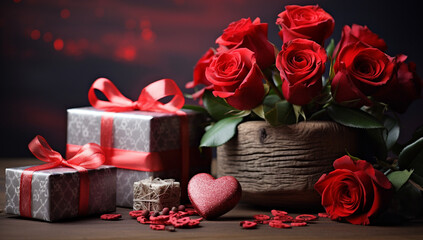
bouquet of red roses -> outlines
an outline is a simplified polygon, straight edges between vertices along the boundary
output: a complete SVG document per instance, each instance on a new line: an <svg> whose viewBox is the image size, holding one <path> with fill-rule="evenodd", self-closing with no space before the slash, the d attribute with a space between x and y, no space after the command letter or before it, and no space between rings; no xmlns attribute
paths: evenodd
<svg viewBox="0 0 423 240"><path fill-rule="evenodd" d="M323 204L333 219L343 219L355 223L367 224L369 219L383 204L372 205L380 199L379 191L391 189L390 181L397 190L410 181L422 189L423 183L423 134L420 128L407 147L398 145L399 125L394 113L404 113L412 101L420 97L422 83L416 72L415 63L406 62L406 55L390 56L386 54L387 46L384 40L365 26L356 25L344 26L341 39L336 45L332 38L325 50L325 42L332 34L335 22L332 16L318 6L303 6L289 5L278 16L276 23L279 27L281 51L268 40L268 24L261 22L259 18L252 20L248 18L231 23L216 40L217 48L211 48L203 55L194 68L193 81L186 84L186 88L195 88L196 92L192 96L200 101L213 120L202 139L201 147L213 147L222 145L234 136L238 124L244 121L262 119L274 126L312 120L329 120L350 127L368 130L369 137L378 145L376 153L378 164L388 175L390 182L369 164L359 162L355 159L336 161L335 171L346 170L355 173L344 178L357 178L352 182L346 179L346 187L364 185L374 199L361 198L351 199L359 195L351 196L345 193L345 205L332 201L329 196L344 194L332 189L339 189L332 185L332 173L325 176L316 184L316 188L323 196ZM399 158L395 161L385 161L389 150L395 150ZM343 185L337 179L335 186ZM324 190L329 186L333 186L331 191Z"/></svg>

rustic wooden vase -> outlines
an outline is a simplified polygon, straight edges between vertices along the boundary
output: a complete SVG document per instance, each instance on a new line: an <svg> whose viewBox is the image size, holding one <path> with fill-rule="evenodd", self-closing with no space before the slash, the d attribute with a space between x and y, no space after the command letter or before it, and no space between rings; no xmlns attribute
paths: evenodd
<svg viewBox="0 0 423 240"><path fill-rule="evenodd" d="M346 154L346 150L351 153L356 153L358 149L358 133L354 130L329 121L317 121L301 122L297 124L277 127L273 127L264 121L249 121L239 125L237 135L227 143L217 148L217 173L218 177L229 175L237 178L242 187L243 193L242 202L269 207L279 207L301 209L312 209L321 207L319 194L314 189L314 184L320 178L322 174L330 172L333 168L332 164L334 160Z"/></svg>

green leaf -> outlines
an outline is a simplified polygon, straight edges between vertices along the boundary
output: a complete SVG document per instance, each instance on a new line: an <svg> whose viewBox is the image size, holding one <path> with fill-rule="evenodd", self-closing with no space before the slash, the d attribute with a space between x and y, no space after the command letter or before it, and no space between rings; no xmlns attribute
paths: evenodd
<svg viewBox="0 0 423 240"><path fill-rule="evenodd" d="M421 191L408 181L402 186L402 188L398 190L394 196L396 205L399 208L395 211L405 218L412 219L421 216L422 212L423 202L422 195Z"/></svg>
<svg viewBox="0 0 423 240"><path fill-rule="evenodd" d="M414 169L415 173L421 176L423 176L423 137L413 143L405 147L401 152L399 156L398 163L398 165L400 169Z"/></svg>
<svg viewBox="0 0 423 240"><path fill-rule="evenodd" d="M239 110L238 110L231 106L223 99L219 97L215 97L212 93L211 91L205 91L203 95L203 103L206 109L213 119L218 120L219 120L233 116L230 114L235 114L241 111Z"/></svg>
<svg viewBox="0 0 423 240"><path fill-rule="evenodd" d="M346 148L345 150L347 155L354 161L356 161L361 160L361 159L357 157L350 154Z"/></svg>
<svg viewBox="0 0 423 240"><path fill-rule="evenodd" d="M328 119L328 115L326 109L322 109L312 114L309 118L309 120L326 120Z"/></svg>
<svg viewBox="0 0 423 240"><path fill-rule="evenodd" d="M264 111L263 109L263 105L260 105L255 108L251 110L258 116L263 119L265 119Z"/></svg>
<svg viewBox="0 0 423 240"><path fill-rule="evenodd" d="M200 106L194 105L184 105L182 109L194 110L192 111L203 113L208 114L208 113L206 109Z"/></svg>
<svg viewBox="0 0 423 240"><path fill-rule="evenodd" d="M193 99L193 95L191 94L185 93L183 94L185 98L189 99Z"/></svg>
<svg viewBox="0 0 423 240"><path fill-rule="evenodd" d="M413 138L417 138L415 139L422 137L423 137L423 126L420 126L420 128L419 126L413 134Z"/></svg>
<svg viewBox="0 0 423 240"><path fill-rule="evenodd" d="M384 128L384 126L375 118L369 114L363 111L355 109L340 106L336 105L330 105L327 109L329 116L335 121L345 126L349 127L365 129L371 129Z"/></svg>
<svg viewBox="0 0 423 240"><path fill-rule="evenodd" d="M413 131L412 138L408 141L407 145L412 144L410 143L414 142L420 138L423 137L423 126L418 127L414 132Z"/></svg>
<svg viewBox="0 0 423 240"><path fill-rule="evenodd" d="M387 149L391 149L394 146L398 139L400 132L400 127L398 121L394 118L389 116L385 116L384 123L384 125L386 129L386 145Z"/></svg>
<svg viewBox="0 0 423 240"><path fill-rule="evenodd" d="M297 124L299 122L299 118L300 116L304 119L302 120L307 120L304 112L302 106L292 104L293 109L295 114Z"/></svg>
<svg viewBox="0 0 423 240"><path fill-rule="evenodd" d="M408 181L410 177L413 172L413 170L409 171L408 170L405 170L401 171L395 171L388 174L387 177L392 184L395 190L396 191L397 191Z"/></svg>
<svg viewBox="0 0 423 240"><path fill-rule="evenodd" d="M217 122L210 128L206 131L201 140L200 147L216 147L221 145L227 142L228 141L235 135L237 126L244 119L240 117L228 117L230 118L225 118Z"/></svg>
<svg viewBox="0 0 423 240"><path fill-rule="evenodd" d="M296 117L293 109L292 104L291 104L285 100L281 100L278 96L274 95L270 95L266 96L263 102L263 106L264 114L266 121L268 121L271 125L276 126L283 124L292 124L296 123Z"/></svg>
<svg viewBox="0 0 423 240"><path fill-rule="evenodd" d="M333 61L332 59L330 63L329 76L329 80L327 81L327 85L330 85L332 81L335 76L335 72L334 67L335 59L333 59ZM336 90L335 91L336 93Z"/></svg>
<svg viewBox="0 0 423 240"><path fill-rule="evenodd" d="M333 54L333 52L335 48L335 42L333 38L330 41L329 45L327 46L326 51L327 55L331 57Z"/></svg>
<svg viewBox="0 0 423 240"><path fill-rule="evenodd" d="M282 81L279 71L274 71L272 74L272 78L276 86L276 87L280 88L282 85Z"/></svg>

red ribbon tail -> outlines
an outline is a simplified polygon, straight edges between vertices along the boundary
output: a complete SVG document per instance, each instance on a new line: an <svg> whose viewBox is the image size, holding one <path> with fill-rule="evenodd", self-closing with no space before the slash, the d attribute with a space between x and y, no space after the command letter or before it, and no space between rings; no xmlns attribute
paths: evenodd
<svg viewBox="0 0 423 240"><path fill-rule="evenodd" d="M89 171L85 170L83 171L79 171L80 183L79 202L79 215L81 216L88 215L89 211L89 182L90 184L88 172Z"/></svg>

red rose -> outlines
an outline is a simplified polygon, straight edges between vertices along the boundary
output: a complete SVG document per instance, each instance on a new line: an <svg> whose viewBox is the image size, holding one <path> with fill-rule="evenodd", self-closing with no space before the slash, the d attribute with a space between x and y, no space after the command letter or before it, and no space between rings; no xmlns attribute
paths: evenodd
<svg viewBox="0 0 423 240"><path fill-rule="evenodd" d="M348 156L344 156L334 161L333 165L335 170L326 175L322 175L314 187L322 197L322 204L332 220L345 220L353 224L358 224L367 225L370 223L369 218L384 210L389 204L392 192L392 186L390 182L382 172L375 170L371 164L363 160L354 161Z"/></svg>
<svg viewBox="0 0 423 240"><path fill-rule="evenodd" d="M363 105L371 105L372 103L367 96L370 96L382 87L386 85L391 78L395 65L392 57L387 55L378 49L370 47L360 42L356 42L356 43L348 45L341 49L334 65L335 76L332 81L331 88L333 96L337 102L344 102L355 107L360 107Z"/></svg>
<svg viewBox="0 0 423 240"><path fill-rule="evenodd" d="M226 99L229 105L241 110L247 110L252 109L261 103L265 93L262 81L263 77L261 72L258 66L253 52L245 48L240 48L227 51L214 56L211 63L206 69L206 77L213 85L213 95L219 97Z"/></svg>
<svg viewBox="0 0 423 240"><path fill-rule="evenodd" d="M347 45L355 43L359 41L371 47L377 48L384 52L387 50L387 46L384 40L378 37L378 35L374 33L367 28L367 26L361 26L353 23L352 28L347 25L344 26L340 42L337 45L334 51L334 57L338 52L338 51Z"/></svg>
<svg viewBox="0 0 423 240"><path fill-rule="evenodd" d="M394 110L401 113L405 112L408 107L412 101L418 99L420 96L422 81L419 77L416 72L416 65L412 62L408 63L408 64L404 62L408 56L402 55L398 55L395 59L396 66L394 75L388 84L373 95L376 100L386 103Z"/></svg>
<svg viewBox="0 0 423 240"><path fill-rule="evenodd" d="M250 18L233 22L226 28L221 36L217 38L216 43L220 45L222 50L222 46L228 49L243 48L247 48L255 53L257 63L262 70L274 64L275 58L275 49L273 44L269 42L267 37L268 27L268 23L260 23L260 19L256 18L252 23Z"/></svg>
<svg viewBox="0 0 423 240"><path fill-rule="evenodd" d="M287 101L296 105L306 105L315 97L320 94L322 87L322 76L325 70L325 64L327 57L325 50L320 45L313 41L305 39L296 39L284 44L280 53L277 55L276 66L280 72L282 80L282 92Z"/></svg>
<svg viewBox="0 0 423 240"><path fill-rule="evenodd" d="M184 86L187 88L193 88L198 85L201 84L205 85L206 87L200 90L193 94L193 99L201 98L203 94L205 89L209 89L211 88L211 84L207 79L205 75L205 71L206 69L209 65L215 53L212 49L209 49L199 60L197 63L194 68L193 75L193 81L189 82Z"/></svg>
<svg viewBox="0 0 423 240"><path fill-rule="evenodd" d="M313 6L304 6L290 5L285 7L285 11L281 12L278 16L279 17L276 22L281 28L279 35L284 43L288 42L293 39L300 38L313 40L323 46L324 40L328 38L333 32L335 22L332 16L326 12L321 8L317 5Z"/></svg>

